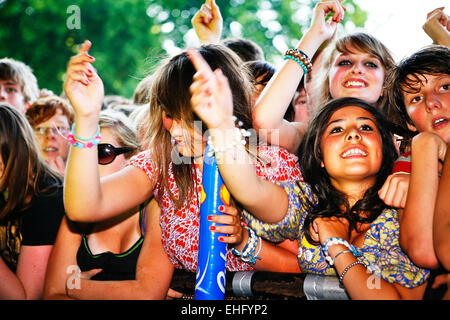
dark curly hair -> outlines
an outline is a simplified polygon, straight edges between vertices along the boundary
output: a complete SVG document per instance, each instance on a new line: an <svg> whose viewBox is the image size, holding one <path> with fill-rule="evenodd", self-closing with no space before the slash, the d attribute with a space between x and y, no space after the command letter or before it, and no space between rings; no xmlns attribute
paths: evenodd
<svg viewBox="0 0 450 320"><path fill-rule="evenodd" d="M390 124L378 109L357 98L346 97L332 100L323 107L312 120L302 141L299 151L302 155L300 163L304 180L311 186L312 193L318 198L318 203L307 202L307 206L311 209L304 223L305 235L309 243L319 244L312 240L309 229L314 220L319 217L345 217L349 222L349 234L357 227L357 223L372 223L387 206L378 196L378 191L382 186L388 176L392 171L393 164L398 156L394 143ZM323 158L322 152L320 147L323 134L332 115L338 110L350 106L357 106L371 113L374 117L382 138L382 163L377 175L375 184L365 192L363 197L350 207L345 194L339 191L331 184L330 177L325 169L321 165Z"/></svg>

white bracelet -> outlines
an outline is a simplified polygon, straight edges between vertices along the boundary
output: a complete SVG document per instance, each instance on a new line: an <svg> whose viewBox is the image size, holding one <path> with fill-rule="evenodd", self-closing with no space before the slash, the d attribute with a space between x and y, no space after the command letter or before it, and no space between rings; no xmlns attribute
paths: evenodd
<svg viewBox="0 0 450 320"><path fill-rule="evenodd" d="M356 257L357 257L361 256L361 252L360 254L356 249L356 247L351 244L349 244L346 240L339 238L328 238L324 243L322 247L322 250L325 257L325 260L332 266L334 263L334 259L333 259L329 256L328 251L329 246L334 245L341 244L347 247L352 254Z"/></svg>
<svg viewBox="0 0 450 320"><path fill-rule="evenodd" d="M209 157L216 156L216 160L219 153L223 153L231 149L235 149L239 145L246 146L247 142L246 138L251 136L251 132L242 128L241 129L237 128L233 128L233 137L231 145L219 147L214 146L211 136L208 136L207 142L209 146L209 150L208 155ZM234 115L232 118L235 123L236 121L239 128L243 125L242 121L238 121Z"/></svg>

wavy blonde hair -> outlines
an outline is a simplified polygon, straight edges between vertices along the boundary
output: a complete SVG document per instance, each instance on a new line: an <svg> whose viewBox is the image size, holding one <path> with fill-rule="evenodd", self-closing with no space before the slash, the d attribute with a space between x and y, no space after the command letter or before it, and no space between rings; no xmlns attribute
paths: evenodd
<svg viewBox="0 0 450 320"><path fill-rule="evenodd" d="M314 104L312 108L314 114L329 101L333 98L330 93L329 78L332 65L338 55L343 53L346 54L358 52L366 53L378 59L381 63L385 71L385 77L383 87L385 90L386 82L386 77L389 70L395 66L395 62L388 48L376 38L366 33L360 32L347 35L332 41L324 50L323 55L322 64L315 78L312 79L313 99ZM382 94L376 104L376 106L381 108L383 106L388 102L387 94Z"/></svg>

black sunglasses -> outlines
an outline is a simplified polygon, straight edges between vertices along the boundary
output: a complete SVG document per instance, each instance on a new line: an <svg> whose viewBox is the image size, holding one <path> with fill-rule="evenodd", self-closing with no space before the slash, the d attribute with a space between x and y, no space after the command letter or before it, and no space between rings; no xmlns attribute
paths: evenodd
<svg viewBox="0 0 450 320"><path fill-rule="evenodd" d="M115 160L116 156L132 151L133 149L129 147L121 147L117 148L110 144L98 144L98 163L101 165L105 165L109 164Z"/></svg>

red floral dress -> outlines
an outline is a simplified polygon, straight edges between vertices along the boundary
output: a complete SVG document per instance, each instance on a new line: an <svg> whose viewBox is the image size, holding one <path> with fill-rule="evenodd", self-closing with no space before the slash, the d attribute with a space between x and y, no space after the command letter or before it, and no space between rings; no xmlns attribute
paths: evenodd
<svg viewBox="0 0 450 320"><path fill-rule="evenodd" d="M192 178L196 181L196 186L198 195L187 200L180 210L175 210L175 206L168 193L163 191L160 184L156 183L154 195L158 202L161 209L160 222L162 233L162 241L163 247L170 260L176 268L181 268L193 272L197 270L197 260L199 240L199 202L202 183L202 173L199 168L195 165L195 173ZM256 173L264 179L271 181L289 182L302 180L301 174L296 156L288 152L284 149L274 146L262 146L258 148L258 155L266 164L259 162L256 165ZM142 152L135 156L130 160L130 164L144 170L151 180L157 182L159 172L150 156L151 151L147 150ZM227 255L227 260L226 264L227 270L232 271L253 270L251 265L241 261L238 257L234 256L229 248ZM173 175L171 162L169 169L169 185L174 195L178 194L177 188Z"/></svg>

